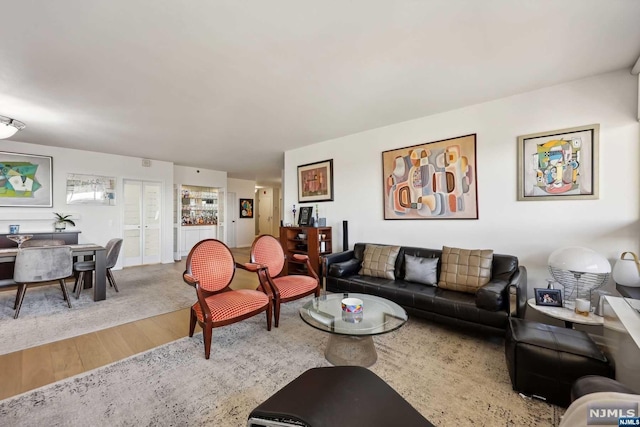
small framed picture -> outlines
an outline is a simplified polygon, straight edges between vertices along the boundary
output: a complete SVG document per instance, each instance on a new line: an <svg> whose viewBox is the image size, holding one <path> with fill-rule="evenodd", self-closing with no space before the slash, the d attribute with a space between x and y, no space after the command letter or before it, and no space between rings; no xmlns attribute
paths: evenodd
<svg viewBox="0 0 640 427"><path fill-rule="evenodd" d="M310 226L311 222L313 207L301 207L300 209L298 225L301 226Z"/></svg>
<svg viewBox="0 0 640 427"><path fill-rule="evenodd" d="M252 218L254 217L253 212L254 199L245 199L241 198L240 200L239 198L240 208L240 218Z"/></svg>
<svg viewBox="0 0 640 427"><path fill-rule="evenodd" d="M562 307L562 301L561 290L557 289L535 288L534 291L535 291L536 305L548 306L555 307Z"/></svg>

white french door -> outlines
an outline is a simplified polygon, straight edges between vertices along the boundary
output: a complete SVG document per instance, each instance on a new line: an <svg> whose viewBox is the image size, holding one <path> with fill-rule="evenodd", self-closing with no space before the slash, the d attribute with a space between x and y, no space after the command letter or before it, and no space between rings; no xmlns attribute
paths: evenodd
<svg viewBox="0 0 640 427"><path fill-rule="evenodd" d="M162 195L162 183L133 180L124 180L124 240L123 244L124 260L124 267L128 266L157 263L161 262L161 217Z"/></svg>

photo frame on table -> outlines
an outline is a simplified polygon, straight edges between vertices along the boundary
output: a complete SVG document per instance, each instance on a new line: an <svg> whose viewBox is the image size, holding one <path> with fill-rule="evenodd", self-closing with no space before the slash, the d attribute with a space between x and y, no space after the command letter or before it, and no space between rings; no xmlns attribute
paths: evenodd
<svg viewBox="0 0 640 427"><path fill-rule="evenodd" d="M312 215L313 207L300 207L298 226L308 226L312 225L311 223L312 219Z"/></svg>
<svg viewBox="0 0 640 427"><path fill-rule="evenodd" d="M589 125L531 134L518 137L518 178L517 197L519 201L564 200L579 200L598 199L599 185L599 124Z"/></svg>
<svg viewBox="0 0 640 427"><path fill-rule="evenodd" d="M53 207L52 196L53 191L52 178L52 156L46 156L5 152L0 152L0 207Z"/></svg>
<svg viewBox="0 0 640 427"><path fill-rule="evenodd" d="M252 199L246 199L240 198L242 199L239 199L240 218L253 218L254 216L253 211L254 213L254 200Z"/></svg>
<svg viewBox="0 0 640 427"><path fill-rule="evenodd" d="M298 203L334 201L333 172L333 159L322 161L299 166L297 167L298 177Z"/></svg>
<svg viewBox="0 0 640 427"><path fill-rule="evenodd" d="M478 219L476 151L476 133L449 139L425 143L382 152L383 180L383 211L385 220L411 220L464 219Z"/></svg>
<svg viewBox="0 0 640 427"><path fill-rule="evenodd" d="M556 307L563 307L561 290L560 289L534 288L536 305Z"/></svg>

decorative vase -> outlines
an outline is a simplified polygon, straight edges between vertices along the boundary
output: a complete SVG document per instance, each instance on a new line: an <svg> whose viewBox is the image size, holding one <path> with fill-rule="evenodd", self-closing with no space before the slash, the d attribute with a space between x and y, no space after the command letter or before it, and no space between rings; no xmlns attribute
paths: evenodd
<svg viewBox="0 0 640 427"><path fill-rule="evenodd" d="M612 274L614 281L618 284L631 287L640 287L640 263L636 254L632 252L623 252L620 257L615 263ZM633 258L624 258L629 255Z"/></svg>

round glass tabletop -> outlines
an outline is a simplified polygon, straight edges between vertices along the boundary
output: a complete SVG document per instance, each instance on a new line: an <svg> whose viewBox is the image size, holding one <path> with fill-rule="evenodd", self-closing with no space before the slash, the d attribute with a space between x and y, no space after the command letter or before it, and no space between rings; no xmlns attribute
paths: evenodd
<svg viewBox="0 0 640 427"><path fill-rule="evenodd" d="M355 293L337 293L317 297L306 303L300 310L300 316L309 325L320 330L334 334L354 336L368 336L386 333L397 329L406 323L408 317L406 311L396 303L377 296ZM341 300L348 297L361 299L363 308L361 316L355 316L351 313L346 313L342 310Z"/></svg>

